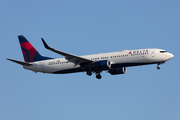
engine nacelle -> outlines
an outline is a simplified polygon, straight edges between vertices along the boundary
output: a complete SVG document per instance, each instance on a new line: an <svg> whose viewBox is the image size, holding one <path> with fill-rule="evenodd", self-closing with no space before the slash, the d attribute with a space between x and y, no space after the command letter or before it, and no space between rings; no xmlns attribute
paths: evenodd
<svg viewBox="0 0 180 120"><path fill-rule="evenodd" d="M115 68L108 71L111 75L124 74L126 73L126 67L121 67L123 68Z"/></svg>
<svg viewBox="0 0 180 120"><path fill-rule="evenodd" d="M105 60L101 60L103 61L96 61L93 65L94 69L97 70L109 70L111 67L111 61Z"/></svg>

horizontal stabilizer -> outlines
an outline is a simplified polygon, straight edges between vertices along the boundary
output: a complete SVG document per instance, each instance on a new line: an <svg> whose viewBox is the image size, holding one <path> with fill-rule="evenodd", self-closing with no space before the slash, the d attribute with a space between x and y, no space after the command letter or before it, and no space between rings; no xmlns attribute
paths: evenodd
<svg viewBox="0 0 180 120"><path fill-rule="evenodd" d="M6 58L8 59L7 60L11 61L24 66L29 66L33 65L33 64L25 62L15 60L11 59Z"/></svg>

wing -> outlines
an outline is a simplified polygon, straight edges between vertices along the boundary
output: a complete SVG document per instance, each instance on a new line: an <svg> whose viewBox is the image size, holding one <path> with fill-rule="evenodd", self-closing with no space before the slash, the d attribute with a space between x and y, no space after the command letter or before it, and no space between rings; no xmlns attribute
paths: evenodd
<svg viewBox="0 0 180 120"><path fill-rule="evenodd" d="M52 51L61 55L65 56L65 59L69 61L70 62L72 62L76 65L81 65L82 66L93 63L94 61L81 57L74 55L61 51L55 49L48 46L46 42L45 42L43 38L41 38L44 45L46 49L48 49Z"/></svg>

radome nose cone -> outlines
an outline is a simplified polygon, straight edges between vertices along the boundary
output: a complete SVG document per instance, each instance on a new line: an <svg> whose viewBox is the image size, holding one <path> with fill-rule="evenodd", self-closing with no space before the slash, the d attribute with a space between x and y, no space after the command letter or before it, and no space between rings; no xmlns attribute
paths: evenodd
<svg viewBox="0 0 180 120"><path fill-rule="evenodd" d="M173 54L169 53L168 58L169 56L169 59L173 58L175 56Z"/></svg>
<svg viewBox="0 0 180 120"><path fill-rule="evenodd" d="M171 54L171 58L175 57L173 56L175 55Z"/></svg>

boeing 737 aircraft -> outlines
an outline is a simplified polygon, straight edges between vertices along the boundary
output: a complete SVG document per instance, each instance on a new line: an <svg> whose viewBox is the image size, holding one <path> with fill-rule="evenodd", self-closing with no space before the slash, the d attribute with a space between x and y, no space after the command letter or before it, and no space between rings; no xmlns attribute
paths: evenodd
<svg viewBox="0 0 180 120"><path fill-rule="evenodd" d="M56 59L40 55L39 53L30 43L23 35L19 36L18 37L24 58L24 62L16 60L10 59L6 59L16 63L17 63L21 65L26 69L31 70L35 72L39 72L57 74L62 74L80 72L86 72L86 74L90 76L94 73L96 74L96 79L101 79L101 77L100 73L103 71L107 71L112 75L122 74L126 73L126 67L137 66L152 64L157 64L157 69L160 69L159 65L164 63L170 59L174 57L173 54L161 49L146 49L128 50L124 50L116 52L97 54L81 56L78 56L61 51L55 49L48 46L42 37L42 41L46 49L47 49L63 56L65 57L63 58L58 58Z"/></svg>

